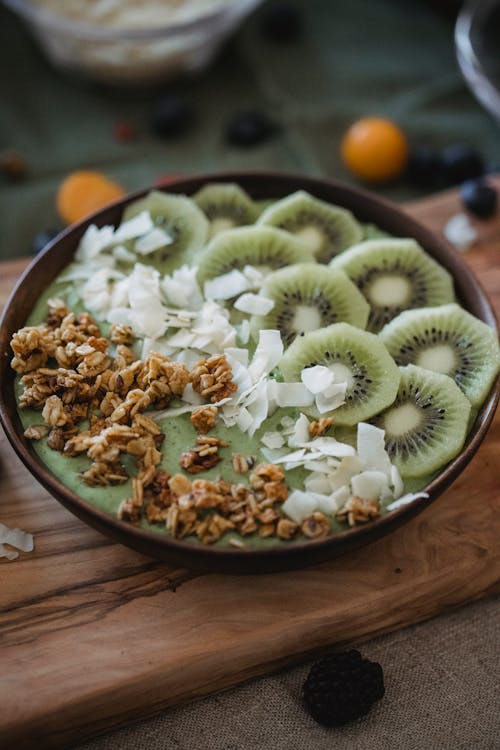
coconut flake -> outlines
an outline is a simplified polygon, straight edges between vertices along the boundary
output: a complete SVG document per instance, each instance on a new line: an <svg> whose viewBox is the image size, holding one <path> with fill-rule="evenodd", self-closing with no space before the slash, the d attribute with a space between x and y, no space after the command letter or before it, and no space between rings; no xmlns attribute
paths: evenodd
<svg viewBox="0 0 500 750"><path fill-rule="evenodd" d="M301 380L311 393L315 395L324 391L334 382L334 376L327 366L316 365L315 366L304 368L301 372Z"/></svg>
<svg viewBox="0 0 500 750"><path fill-rule="evenodd" d="M282 505L282 509L285 514L291 518L294 522L299 523L312 514L318 508L318 496L310 492L305 492L298 490L293 490L289 495L287 499Z"/></svg>
<svg viewBox="0 0 500 750"><path fill-rule="evenodd" d="M264 329L259 332L259 339L252 362L249 368L252 377L254 381L263 375L267 374L277 366L283 354L283 345L279 330Z"/></svg>
<svg viewBox="0 0 500 750"><path fill-rule="evenodd" d="M132 218L122 223L114 233L113 241L116 243L122 243L128 240L144 235L154 228L154 224L149 211L143 211Z"/></svg>
<svg viewBox="0 0 500 750"><path fill-rule="evenodd" d="M262 316L266 315L274 308L275 304L274 300L252 293L244 293L236 300L233 306L236 309L249 314L262 315Z"/></svg>
<svg viewBox="0 0 500 750"><path fill-rule="evenodd" d="M272 380L268 380L268 396L270 401L277 406L282 407L299 407L308 406L313 403L313 396L302 383L282 383Z"/></svg>
<svg viewBox="0 0 500 750"><path fill-rule="evenodd" d="M249 289L260 289L264 283L265 277L261 271L255 267L250 265L246 265L243 269L243 273L247 281Z"/></svg>
<svg viewBox="0 0 500 750"><path fill-rule="evenodd" d="M131 309L131 318L133 330L140 336L146 336L152 338L160 338L167 328L167 312L161 301L159 282L159 272L150 267L137 262L130 277L129 290L129 302Z"/></svg>
<svg viewBox="0 0 500 750"><path fill-rule="evenodd" d="M110 226L104 226L100 228L93 224L87 228L81 239L77 250L75 254L75 259L83 263L87 263L100 254L102 250L111 244L115 238L115 234L114 227Z"/></svg>
<svg viewBox="0 0 500 750"><path fill-rule="evenodd" d="M477 239L477 232L471 223L468 217L465 213L458 213L451 217L443 229L443 233L448 241L456 246L458 250L463 251L467 250L470 245Z"/></svg>
<svg viewBox="0 0 500 750"><path fill-rule="evenodd" d="M165 275L161 283L161 287L167 299L168 303L180 308L191 310L199 310L203 305L204 300L196 278L197 272L197 267L190 268L188 265L184 265L174 271L171 276Z"/></svg>
<svg viewBox="0 0 500 750"><path fill-rule="evenodd" d="M261 442L267 447L273 449L277 449L282 447L285 443L283 436L279 432L275 431L276 432L266 432L261 438Z"/></svg>
<svg viewBox="0 0 500 750"><path fill-rule="evenodd" d="M123 245L120 244L114 247L112 251L112 255L116 260L127 263L135 263L137 257L131 252Z"/></svg>
<svg viewBox="0 0 500 750"><path fill-rule="evenodd" d="M301 413L300 415L293 425L293 430L288 440L288 445L291 447L298 447L309 441L309 421L305 415Z"/></svg>
<svg viewBox="0 0 500 750"><path fill-rule="evenodd" d="M345 396L347 388L347 383L343 382L338 384L334 383L328 387L324 393L317 393L315 400L316 406L320 414L335 410L345 403Z"/></svg>
<svg viewBox="0 0 500 750"><path fill-rule="evenodd" d="M398 469L395 465L391 465L390 481L393 487L393 495L395 499L399 498L402 494L404 490L404 484Z"/></svg>
<svg viewBox="0 0 500 750"><path fill-rule="evenodd" d="M366 469L382 472L390 478L392 469L390 459L385 448L385 431L375 426L361 422L357 428L357 452L359 457L364 463Z"/></svg>
<svg viewBox="0 0 500 750"><path fill-rule="evenodd" d="M222 275L206 281L204 285L204 295L206 299L225 300L235 297L248 290L248 282L243 273L236 269Z"/></svg>
<svg viewBox="0 0 500 750"><path fill-rule="evenodd" d="M25 532L18 528L11 528L0 522L0 558L5 557L10 560L16 559L19 555L18 550L29 552L34 549L34 542L32 534ZM10 550L4 546L6 544L16 548L16 550Z"/></svg>
<svg viewBox="0 0 500 750"><path fill-rule="evenodd" d="M249 340L250 336L250 324L248 319L244 319L238 327L237 325L237 336L239 341L243 344L247 344Z"/></svg>
<svg viewBox="0 0 500 750"><path fill-rule="evenodd" d="M408 493L388 505L386 509L390 511L398 508L410 503L419 498L428 498L429 494L425 492L418 492L416 493Z"/></svg>
<svg viewBox="0 0 500 750"><path fill-rule="evenodd" d="M135 252L141 255L147 255L163 247L173 244L173 237L168 234L161 227L154 227L149 231L138 239L136 241L134 246Z"/></svg>
<svg viewBox="0 0 500 750"><path fill-rule="evenodd" d="M321 455L332 456L340 458L348 456L355 456L356 452L354 448L349 444L338 441L333 437L317 437L305 443L300 446L319 452Z"/></svg>
<svg viewBox="0 0 500 750"><path fill-rule="evenodd" d="M385 473L378 471L364 471L353 477L351 481L351 488L354 495L364 499L386 499L393 496L389 488L388 478Z"/></svg>

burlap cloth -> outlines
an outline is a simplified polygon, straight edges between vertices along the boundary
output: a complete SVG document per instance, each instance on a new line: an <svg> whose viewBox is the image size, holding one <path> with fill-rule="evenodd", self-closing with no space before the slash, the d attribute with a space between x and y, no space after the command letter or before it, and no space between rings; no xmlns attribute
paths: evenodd
<svg viewBox="0 0 500 750"><path fill-rule="evenodd" d="M314 722L305 711L300 699L301 687L311 663L249 682L229 691L165 712L152 718L77 746L76 750L154 750L169 748L181 750L252 750L260 748L271 750L345 750L498 750L500 746L500 598L469 605L455 612L371 641L360 646L363 655L380 663L384 670L386 694L367 716L340 729L324 729Z"/></svg>

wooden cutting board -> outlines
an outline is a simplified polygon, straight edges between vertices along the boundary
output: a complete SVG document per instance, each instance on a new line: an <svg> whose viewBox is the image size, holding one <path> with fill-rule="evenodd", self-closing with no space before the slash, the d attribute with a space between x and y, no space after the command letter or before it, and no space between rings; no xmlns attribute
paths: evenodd
<svg viewBox="0 0 500 750"><path fill-rule="evenodd" d="M0 746L10 749L60 747L157 712L168 706L216 691L297 661L332 644L355 643L425 619L467 602L500 590L500 558L498 541L500 528L500 413L476 457L450 490L412 522L376 543L322 566L295 572L245 577L195 574L154 561L108 540L72 516L41 488L17 459L2 433L0 440L0 521L34 532L36 549L13 562L0 561ZM480 239L465 256L500 310L500 220L477 223ZM457 194L453 191L407 206L409 213L438 231L459 208ZM25 259L0 263L0 298L2 303L26 263Z"/></svg>

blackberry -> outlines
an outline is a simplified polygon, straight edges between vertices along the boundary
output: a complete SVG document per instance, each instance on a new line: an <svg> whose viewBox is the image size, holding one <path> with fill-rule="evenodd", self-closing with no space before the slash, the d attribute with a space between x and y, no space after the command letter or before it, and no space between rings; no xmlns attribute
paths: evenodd
<svg viewBox="0 0 500 750"><path fill-rule="evenodd" d="M442 150L440 157L443 174L448 183L453 185L471 179L481 176L484 172L485 166L482 156L474 149L466 144L457 143L449 146Z"/></svg>
<svg viewBox="0 0 500 750"><path fill-rule="evenodd" d="M489 218L495 213L497 206L497 193L494 187L482 180L468 180L461 185L460 190L461 198L465 206L471 213L480 218Z"/></svg>
<svg viewBox="0 0 500 750"><path fill-rule="evenodd" d="M356 649L345 652L332 653L313 665L303 687L304 700L313 718L324 726L340 726L367 713L374 702L381 699L385 692L381 664L364 659Z"/></svg>
<svg viewBox="0 0 500 750"><path fill-rule="evenodd" d="M59 233L57 229L49 228L41 231L37 233L33 239L30 249L30 253L33 255L36 255L42 251L57 235Z"/></svg>
<svg viewBox="0 0 500 750"><path fill-rule="evenodd" d="M275 2L265 9L262 18L261 28L264 35L270 40L276 42L283 43L295 41L301 36L302 28L302 18L301 14L297 8L289 2Z"/></svg>
<svg viewBox="0 0 500 750"><path fill-rule="evenodd" d="M411 152L407 172L409 180L414 184L423 187L434 187L439 183L441 168L441 160L439 152L437 150L424 146L415 146Z"/></svg>
<svg viewBox="0 0 500 750"><path fill-rule="evenodd" d="M152 130L159 136L163 138L172 138L180 135L192 126L194 119L194 110L192 105L189 101L182 97L173 95L167 95L158 101L154 109L152 119Z"/></svg>
<svg viewBox="0 0 500 750"><path fill-rule="evenodd" d="M228 124L226 131L226 137L227 141L234 145L248 147L255 145L268 139L273 133L275 129L274 125L265 114L257 111L245 111L235 114Z"/></svg>

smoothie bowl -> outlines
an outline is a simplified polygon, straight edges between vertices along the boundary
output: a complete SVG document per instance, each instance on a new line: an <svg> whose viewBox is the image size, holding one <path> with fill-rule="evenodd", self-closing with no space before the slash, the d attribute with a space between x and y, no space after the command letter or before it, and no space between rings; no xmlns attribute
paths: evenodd
<svg viewBox="0 0 500 750"><path fill-rule="evenodd" d="M278 570L319 562L380 537L422 510L456 478L477 450L492 419L498 399L499 348L494 314L480 287L461 259L442 241L395 207L369 194L339 184L299 176L249 173L210 175L177 181L164 192L146 191L126 198L62 233L26 271L3 312L0 416L14 449L37 479L64 505L89 524L148 555L198 569L243 572Z"/></svg>

